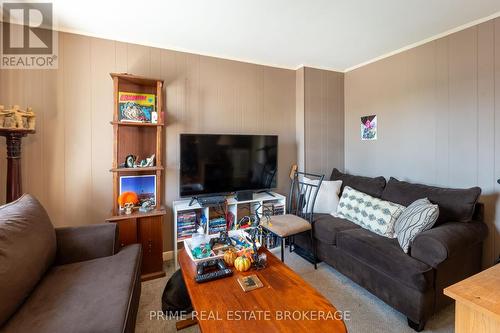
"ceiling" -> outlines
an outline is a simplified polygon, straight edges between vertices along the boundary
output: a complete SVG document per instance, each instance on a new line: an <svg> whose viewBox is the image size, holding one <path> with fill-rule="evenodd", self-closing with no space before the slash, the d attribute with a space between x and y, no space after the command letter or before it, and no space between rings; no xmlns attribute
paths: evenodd
<svg viewBox="0 0 500 333"><path fill-rule="evenodd" d="M59 30L116 40L255 63L295 69L304 65L318 68L345 71L389 54L478 21L487 17L500 15L500 0L293 0L166 0L162 1L144 0L103 0L99 1L53 0L57 23Z"/></svg>

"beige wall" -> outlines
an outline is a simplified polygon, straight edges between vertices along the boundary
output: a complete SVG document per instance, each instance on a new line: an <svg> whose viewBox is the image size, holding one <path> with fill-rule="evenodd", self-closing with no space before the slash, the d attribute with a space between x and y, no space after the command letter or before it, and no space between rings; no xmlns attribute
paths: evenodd
<svg viewBox="0 0 500 333"><path fill-rule="evenodd" d="M480 186L483 191L482 201L486 204L486 218L490 231L484 250L484 264L489 266L500 253L500 204L498 194L500 187L495 180L500 177L500 19L496 19L349 72L345 76L345 166L348 171L357 174L375 176L379 175L390 176L417 182L454 187ZM360 141L360 116L376 114L378 118L378 141Z"/></svg>
<svg viewBox="0 0 500 333"><path fill-rule="evenodd" d="M279 173L278 186L280 191L286 190L289 166L296 162L295 125L295 71L262 66L87 37L73 34L59 33L59 70L0 70L0 104L31 105L37 113L37 133L23 140L23 189L37 196L47 209L56 226L101 223L110 214L112 199L112 179L109 170L112 159L112 128L109 122L112 118L112 82L109 72L123 72L165 79L167 120L166 135L166 203L169 208L178 195L179 132L222 133L279 134ZM172 250L172 224L170 208L164 228L165 250ZM5 157L0 157L0 203L5 202L5 189L6 166Z"/></svg>
<svg viewBox="0 0 500 333"><path fill-rule="evenodd" d="M304 67L298 70L296 76L296 118L298 153L299 166L309 172L323 174L328 178L333 168L344 169L344 74L337 72Z"/></svg>
<svg viewBox="0 0 500 333"><path fill-rule="evenodd" d="M59 70L0 70L0 104L32 105L37 113L37 133L23 140L23 189L40 198L56 225L77 225L102 222L109 214L112 200L111 177L112 131L109 122L112 112L112 83L108 72L126 72L165 79L167 116L166 141L166 206L178 197L179 132L279 134L280 140L278 190L286 191L289 166L298 161L309 171L329 174L333 167L344 168L353 173L390 176L431 184L460 187L479 185L483 190L482 201L486 203L490 234L485 245L485 263L489 264L500 254L500 214L497 215L500 166L500 19L496 19L344 74L307 68L292 71L64 33L59 34ZM379 122L379 140L363 143L359 138L359 116L377 113ZM165 251L172 248L172 223L170 209L165 226ZM5 202L5 158L0 158L0 203Z"/></svg>

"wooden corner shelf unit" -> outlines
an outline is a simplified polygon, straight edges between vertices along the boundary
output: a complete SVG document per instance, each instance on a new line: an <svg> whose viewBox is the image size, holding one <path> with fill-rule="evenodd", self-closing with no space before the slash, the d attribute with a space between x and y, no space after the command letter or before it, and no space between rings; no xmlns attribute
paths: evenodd
<svg viewBox="0 0 500 333"><path fill-rule="evenodd" d="M164 217L166 212L162 204L162 191L164 184L164 173L162 149L163 141L164 114L163 109L163 80L143 77L124 73L111 73L114 90L114 106L113 119L110 123L113 127L114 138L113 143L113 158L111 171L113 175L113 205L112 216L106 220L117 224L119 229L119 240L122 247L131 244L138 243L142 245L143 255L141 271L143 281L164 276L163 265L163 250L162 227ZM117 201L120 191L120 177L124 174L129 175L156 175L156 206L153 210L146 212L135 211L128 215L121 211ZM155 98L158 117L157 123L121 122L119 115L119 92L154 94ZM128 155L135 155L139 160L144 159L155 153L155 165L151 167L137 168L125 168L120 166L125 160Z"/></svg>

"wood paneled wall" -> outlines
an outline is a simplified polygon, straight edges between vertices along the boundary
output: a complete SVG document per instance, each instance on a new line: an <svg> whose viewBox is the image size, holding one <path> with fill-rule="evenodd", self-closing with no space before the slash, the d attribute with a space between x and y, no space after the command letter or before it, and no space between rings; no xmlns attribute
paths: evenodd
<svg viewBox="0 0 500 333"><path fill-rule="evenodd" d="M37 196L46 208L55 225L60 226L100 223L110 215L112 199L112 178L109 171L112 159L112 128L109 122L112 118L112 82L109 72L123 72L165 79L167 120L165 153L166 175L165 202L168 208L167 220L164 226L164 251L172 249L171 201L178 198L179 134L184 132L215 133L279 134L279 191L287 191L290 164L296 163L295 122L295 71L275 68L94 38L66 33L59 33L59 70L0 70L0 104L31 105L37 114L37 133L24 139L22 156L23 190ZM6 159L0 155L0 203L5 202Z"/></svg>
<svg viewBox="0 0 500 333"><path fill-rule="evenodd" d="M297 70L296 81L296 119L299 166L309 172L324 174L328 179L334 167L343 170L344 166L344 74L337 72L305 67Z"/></svg>
<svg viewBox="0 0 500 333"><path fill-rule="evenodd" d="M484 266L491 265L500 253L500 203L498 194L500 187L495 180L500 177L500 19L495 19L448 36L349 72L345 76L345 166L348 172L372 176L391 176L411 181L453 187L480 186L484 192L480 200L486 204L486 219L490 232L484 248ZM378 141L360 141L360 116L376 114L378 118Z"/></svg>

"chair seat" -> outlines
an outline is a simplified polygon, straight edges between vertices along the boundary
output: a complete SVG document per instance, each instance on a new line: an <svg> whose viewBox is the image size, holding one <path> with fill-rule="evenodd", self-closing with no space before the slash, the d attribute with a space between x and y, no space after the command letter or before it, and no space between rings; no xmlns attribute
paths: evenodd
<svg viewBox="0 0 500 333"><path fill-rule="evenodd" d="M262 227L282 238L297 234L306 231L311 230L311 224L306 220L302 218L295 215L289 214L279 215L271 216L269 223L266 222L262 223Z"/></svg>

